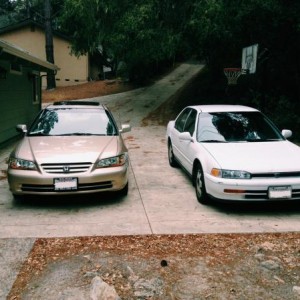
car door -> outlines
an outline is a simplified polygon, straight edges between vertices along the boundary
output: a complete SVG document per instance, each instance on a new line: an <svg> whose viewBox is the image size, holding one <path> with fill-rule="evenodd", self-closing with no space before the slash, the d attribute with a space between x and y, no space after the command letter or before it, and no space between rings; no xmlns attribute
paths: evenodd
<svg viewBox="0 0 300 300"><path fill-rule="evenodd" d="M182 164L183 158L181 147L181 142L182 142L179 138L180 134L185 131L184 130L184 126L192 108L185 108L179 115L176 119L175 121L174 128L171 132L171 136L170 136L173 147L173 152L177 160Z"/></svg>
<svg viewBox="0 0 300 300"><path fill-rule="evenodd" d="M191 168L193 157L192 159L193 154L192 154L195 147L192 137L193 137L195 131L197 112L195 109L189 107L182 111L182 112L178 117L175 122L174 129L174 133L172 142L173 144L173 152L177 159L187 171L191 172Z"/></svg>
<svg viewBox="0 0 300 300"><path fill-rule="evenodd" d="M178 146L181 157L181 161L182 165L190 174L192 173L193 163L197 146L197 142L195 138L194 139L195 133L196 124L197 116L197 111L194 109L190 109L189 113L185 121L185 123L183 127L182 133L178 135L179 141Z"/></svg>

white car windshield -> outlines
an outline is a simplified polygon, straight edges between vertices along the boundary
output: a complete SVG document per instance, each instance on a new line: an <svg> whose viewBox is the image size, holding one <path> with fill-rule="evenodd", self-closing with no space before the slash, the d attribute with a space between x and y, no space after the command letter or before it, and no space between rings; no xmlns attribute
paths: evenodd
<svg viewBox="0 0 300 300"><path fill-rule="evenodd" d="M104 110L99 109L63 108L57 109L44 109L32 125L28 134L30 136L37 136L44 135L51 136L74 135L117 135L118 132L114 122L108 113Z"/></svg>
<svg viewBox="0 0 300 300"><path fill-rule="evenodd" d="M258 112L220 112L216 113L200 113L197 131L197 142L258 142L266 141L283 140L282 135L272 122L262 114Z"/></svg>

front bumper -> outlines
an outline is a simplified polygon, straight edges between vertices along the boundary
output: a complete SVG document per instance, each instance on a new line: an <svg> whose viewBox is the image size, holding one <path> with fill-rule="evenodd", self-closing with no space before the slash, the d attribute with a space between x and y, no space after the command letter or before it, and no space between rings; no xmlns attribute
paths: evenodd
<svg viewBox="0 0 300 300"><path fill-rule="evenodd" d="M83 194L110 191L118 191L124 188L128 182L128 164L123 165L125 166L106 168L97 169L90 172L66 174L53 174L41 173L37 171L29 171L8 169L8 181L11 192L16 195L24 195L28 194L33 195L50 195L73 194ZM76 189L56 190L54 182L57 178L77 178L77 185Z"/></svg>
<svg viewBox="0 0 300 300"><path fill-rule="evenodd" d="M229 179L217 178L210 175L206 174L205 178L206 190L209 195L213 198L221 200L240 201L259 201L282 200L300 200L300 178L272 178L240 179ZM269 197L269 188L273 187L291 187L291 197L284 197L280 196L272 198Z"/></svg>

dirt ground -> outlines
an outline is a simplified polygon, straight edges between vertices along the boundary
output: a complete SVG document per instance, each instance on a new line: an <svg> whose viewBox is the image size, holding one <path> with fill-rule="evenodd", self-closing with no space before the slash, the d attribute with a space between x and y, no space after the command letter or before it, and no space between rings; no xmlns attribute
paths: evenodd
<svg viewBox="0 0 300 300"><path fill-rule="evenodd" d="M147 300L239 299L291 299L300 299L299 289L300 283L300 234L294 233L274 234L208 234L186 235L119 236L105 237L61 238L38 239L24 265L13 287L8 299L28 299L32 300L45 299L53 300L58 299L90 299L89 294L92 277L99 276L107 283L115 288L122 300L142 299Z"/></svg>
<svg viewBox="0 0 300 300"><path fill-rule="evenodd" d="M42 95L42 99L43 103L53 102L63 100L72 100L89 98L108 95L110 94L114 94L127 91L135 88L134 85L121 81L116 79L116 80L93 81L81 84L71 86L63 87L58 87L53 90L47 90L43 91Z"/></svg>
<svg viewBox="0 0 300 300"><path fill-rule="evenodd" d="M300 233L238 234L159 235L135 236L85 237L37 239L16 280L8 297L9 300L24 299L89 299L90 285L93 277L98 276L114 288L122 300L137 299L151 300L232 299L300 299ZM46 91L43 95L43 102L47 102L65 99L80 99L126 91L134 87L115 81L106 82L100 81L66 88L58 88L53 91ZM166 111L162 107L158 111Z"/></svg>

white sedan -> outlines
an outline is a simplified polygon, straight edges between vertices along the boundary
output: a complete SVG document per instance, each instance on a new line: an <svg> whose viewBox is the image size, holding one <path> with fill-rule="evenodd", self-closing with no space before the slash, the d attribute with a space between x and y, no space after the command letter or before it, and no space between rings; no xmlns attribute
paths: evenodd
<svg viewBox="0 0 300 300"><path fill-rule="evenodd" d="M293 134L290 130L279 131L276 127L266 116L256 109L238 105L202 105L198 106L190 106L183 109L176 119L169 122L167 128L168 151L169 163L172 167L182 166L192 178L198 201L203 204L207 204L210 199L240 201L300 200L300 147L286 139Z"/></svg>

